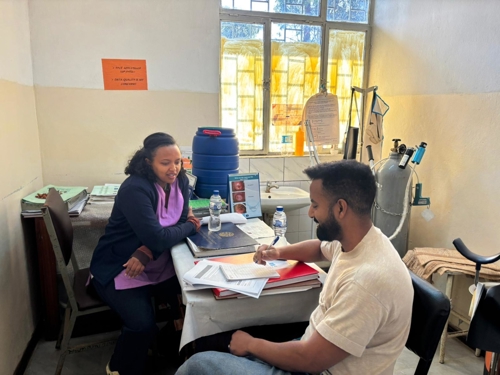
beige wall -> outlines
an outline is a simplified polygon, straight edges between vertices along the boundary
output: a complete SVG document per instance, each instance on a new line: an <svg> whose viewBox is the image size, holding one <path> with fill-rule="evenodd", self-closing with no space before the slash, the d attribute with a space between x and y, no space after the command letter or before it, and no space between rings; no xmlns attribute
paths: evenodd
<svg viewBox="0 0 500 375"><path fill-rule="evenodd" d="M416 145L423 141L428 142L428 149L417 172L423 185L423 196L431 196L431 209L437 216L428 223L421 217L422 207L412 207L409 248L424 246L441 247L452 247L452 240L460 236L474 251L485 254L497 253L500 245L500 233L496 227L500 201L496 198L500 177L497 159L499 129L500 76L498 72L498 60L500 56L500 46L494 38L500 31L497 15L500 11L500 3L488 1L432 1L432 0L375 1L370 73L370 85L379 85L379 92L391 107L385 118L385 134L384 155L388 154L392 138L400 138L408 145Z"/></svg>
<svg viewBox="0 0 500 375"><path fill-rule="evenodd" d="M35 262L33 258L34 254L26 244L20 213L20 198L43 186L32 74L32 65L29 38L28 5L26 0L1 0L0 5L0 156L1 161L0 168L1 181L0 188L0 302L0 374L9 375L14 372L33 333L36 319L35 312L35 301L37 280L33 279Z"/></svg>
<svg viewBox="0 0 500 375"><path fill-rule="evenodd" d="M391 107L385 118L385 134L384 155L388 154L392 138L400 138L408 145L416 145L423 141L428 142L428 149L417 171L423 186L423 196L431 197L431 209L436 216L428 223L420 216L424 207L412 207L409 247L440 247L453 248L452 241L459 236L474 251L483 254L499 253L500 233L497 228L500 203L496 196L500 179L497 157L500 134L500 77L498 70L500 47L495 37L500 31L500 24L497 17L500 12L500 3L485 0L473 1L396 0L375 2L370 73L370 85L378 85L380 94ZM455 290L456 303L466 307L469 296L465 290L472 280L457 283L460 290Z"/></svg>
<svg viewBox="0 0 500 375"><path fill-rule="evenodd" d="M92 187L106 183L121 183L125 177L123 172L127 161L142 144L143 139L152 132L162 131L172 134L180 145L191 145L192 139L198 126L216 126L218 115L218 95L208 93L161 91L137 91L127 92L98 90L94 89L36 87L38 117L43 164L44 182L59 185L72 185Z"/></svg>
<svg viewBox="0 0 500 375"><path fill-rule="evenodd" d="M219 126L218 83L219 29L218 0L167 1L163 0L139 1L97 0L77 1L39 0L30 2L30 20L34 67L34 75L44 179L46 183L91 186L106 183L120 183L124 178L123 170L130 155L140 147L143 139L152 132L163 131L172 134L180 145L190 146L196 129L201 126ZM146 59L149 91L103 91L101 58L132 59Z"/></svg>

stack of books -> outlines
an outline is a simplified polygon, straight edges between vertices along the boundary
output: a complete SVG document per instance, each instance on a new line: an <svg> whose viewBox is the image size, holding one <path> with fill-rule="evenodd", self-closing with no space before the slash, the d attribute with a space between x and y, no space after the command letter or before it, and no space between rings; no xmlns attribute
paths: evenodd
<svg viewBox="0 0 500 375"><path fill-rule="evenodd" d="M113 203L114 203L115 197L121 184L108 184L103 185L98 185L94 186L90 194L89 204Z"/></svg>
<svg viewBox="0 0 500 375"><path fill-rule="evenodd" d="M44 206L46 198L50 188L55 188L60 193L63 200L67 206L69 215L72 216L78 216L82 211L88 199L87 187L67 187L51 185L48 185L25 197L21 201L21 215L26 218L33 217L41 217L42 215L41 208Z"/></svg>
<svg viewBox="0 0 500 375"><path fill-rule="evenodd" d="M199 258L255 252L258 242L233 223L222 223L220 231L212 232L208 230L208 225L202 225L199 231L195 234L186 238L186 241L194 257Z"/></svg>
<svg viewBox="0 0 500 375"><path fill-rule="evenodd" d="M211 215L210 214L209 210L210 200L208 199L203 199L199 198L197 199L193 199L189 201L189 206L192 210L193 214L196 218L200 218ZM228 205L224 202L223 201L222 211L221 209L221 214L229 212L227 211Z"/></svg>

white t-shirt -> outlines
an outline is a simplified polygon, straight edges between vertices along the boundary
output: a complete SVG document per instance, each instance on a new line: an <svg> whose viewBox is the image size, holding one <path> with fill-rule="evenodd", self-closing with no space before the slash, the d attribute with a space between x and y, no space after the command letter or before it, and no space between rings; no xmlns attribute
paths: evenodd
<svg viewBox="0 0 500 375"><path fill-rule="evenodd" d="M393 374L395 362L404 348L410 330L413 295L413 288L409 272L395 249L387 237L373 225L361 242L351 252L343 253L339 241L322 242L321 251L332 263L319 298L319 305L312 313L309 325L302 339L308 339L315 330L324 338L351 355L322 374Z"/></svg>

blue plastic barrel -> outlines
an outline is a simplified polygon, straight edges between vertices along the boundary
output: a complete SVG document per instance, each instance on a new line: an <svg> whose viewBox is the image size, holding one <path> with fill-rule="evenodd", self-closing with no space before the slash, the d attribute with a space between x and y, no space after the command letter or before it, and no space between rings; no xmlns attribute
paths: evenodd
<svg viewBox="0 0 500 375"><path fill-rule="evenodd" d="M229 129L213 127L200 127L193 138L192 149L193 153L192 158L192 172L197 178L195 190L196 195L201 198L210 198L214 190L219 190L221 197L226 199L228 192L228 175L238 173L239 171L239 145L233 129Z"/></svg>

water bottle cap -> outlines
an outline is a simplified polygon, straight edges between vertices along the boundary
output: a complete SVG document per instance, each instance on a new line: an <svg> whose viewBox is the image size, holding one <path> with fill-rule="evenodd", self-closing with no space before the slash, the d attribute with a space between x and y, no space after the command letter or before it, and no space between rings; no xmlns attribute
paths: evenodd
<svg viewBox="0 0 500 375"><path fill-rule="evenodd" d="M280 211L280 212L284 211L284 210L283 206L277 206L276 209L276 211Z"/></svg>
<svg viewBox="0 0 500 375"><path fill-rule="evenodd" d="M213 190L213 194L215 195L219 195L219 190Z"/></svg>

